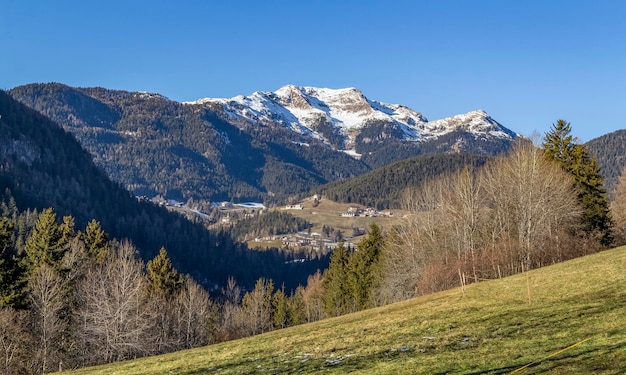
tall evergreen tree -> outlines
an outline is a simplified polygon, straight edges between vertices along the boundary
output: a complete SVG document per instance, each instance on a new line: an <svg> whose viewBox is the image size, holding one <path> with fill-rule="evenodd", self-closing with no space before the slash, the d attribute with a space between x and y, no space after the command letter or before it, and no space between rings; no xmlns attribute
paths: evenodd
<svg viewBox="0 0 626 375"><path fill-rule="evenodd" d="M148 272L147 274L148 288L150 293L162 296L169 300L177 296L183 284L183 279L173 266L165 248L161 247L159 254L155 258L148 262L147 267Z"/></svg>
<svg viewBox="0 0 626 375"><path fill-rule="evenodd" d="M11 246L11 238L13 234L13 230L14 226L12 222L8 218L4 217L0 217L0 260L7 255L9 250Z"/></svg>
<svg viewBox="0 0 626 375"><path fill-rule="evenodd" d="M67 248L67 236L71 220L69 219L62 225L56 224L56 213L50 208L46 208L39 216L33 232L26 242L25 248L27 268L29 272L44 263L57 268Z"/></svg>
<svg viewBox="0 0 626 375"><path fill-rule="evenodd" d="M380 229L376 224L372 224L367 236L358 244L358 250L351 255L349 261L349 268L348 281L355 309L360 310L370 307L374 304L373 297L373 293L377 286L380 279L380 256L383 245L383 237Z"/></svg>
<svg viewBox="0 0 626 375"><path fill-rule="evenodd" d="M607 193L604 187L604 178L595 158L591 157L589 153L584 145L576 145L574 152L574 166L572 171L578 183L579 191L579 198L584 209L583 216L586 226L587 231L595 234L599 236L600 243L605 246L611 245L613 241L612 229L613 225L610 215L609 201Z"/></svg>
<svg viewBox="0 0 626 375"><path fill-rule="evenodd" d="M298 287L287 300L287 313L288 325L292 326L300 324L305 321L305 306L303 298L303 286L298 286Z"/></svg>
<svg viewBox="0 0 626 375"><path fill-rule="evenodd" d="M348 271L349 253L343 242L333 250L328 268L324 274L324 309L326 316L337 316L349 312L351 304L351 298L347 275Z"/></svg>
<svg viewBox="0 0 626 375"><path fill-rule="evenodd" d="M559 119L556 124L552 125L550 132L546 133L543 140L542 147L548 158L559 161L564 168L569 171L569 167L573 162L573 155L575 143L574 138L571 134L571 125L564 120Z"/></svg>
<svg viewBox="0 0 626 375"><path fill-rule="evenodd" d="M97 264L101 264L103 262L109 251L108 242L108 235L102 228L99 222L93 219L88 224L83 235L83 239L88 256L94 260Z"/></svg>
<svg viewBox="0 0 626 375"><path fill-rule="evenodd" d="M604 178L595 159L591 157L584 144L576 144L571 134L571 125L563 120L558 120L546 135L542 145L547 157L558 161L564 169L572 175L578 192L578 198L583 210L583 223L587 233L597 236L602 246L608 246L613 242L612 229L612 221L610 215L608 196L603 186Z"/></svg>
<svg viewBox="0 0 626 375"><path fill-rule="evenodd" d="M9 250L11 246L11 237L13 233L13 224L5 217L0 217L0 306L2 303L2 298L7 292L11 285L9 281Z"/></svg>
<svg viewBox="0 0 626 375"><path fill-rule="evenodd" d="M287 327L289 325L288 314L288 300L285 294L283 285L283 287L275 292L272 297L272 317L273 325L274 329L279 329Z"/></svg>
<svg viewBox="0 0 626 375"><path fill-rule="evenodd" d="M22 308L26 307L27 301L27 280L24 275L25 271L23 262L17 261L21 258L16 258L14 251L14 244L12 240L14 230L14 226L12 221L5 217L0 217L0 306L5 305L15 308Z"/></svg>

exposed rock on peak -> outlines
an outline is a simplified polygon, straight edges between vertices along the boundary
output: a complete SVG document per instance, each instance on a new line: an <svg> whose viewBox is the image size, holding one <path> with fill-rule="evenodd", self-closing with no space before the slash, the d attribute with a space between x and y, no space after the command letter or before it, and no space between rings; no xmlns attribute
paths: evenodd
<svg viewBox="0 0 626 375"><path fill-rule="evenodd" d="M230 119L262 126L282 126L323 141L332 148L341 149L358 158L358 140L365 130L369 128L368 135L361 138L367 143L375 139L386 139L391 138L411 142L420 142L432 140L453 132L464 132L472 135L476 138L491 138L514 139L516 134L495 121L484 110L477 110L443 119L429 122L422 114L404 105L384 103L369 99L357 88L330 89L304 86L286 85L273 92L255 92L248 96L239 96L229 99L202 99L191 103L207 105ZM372 134L372 127L378 128L379 134Z"/></svg>

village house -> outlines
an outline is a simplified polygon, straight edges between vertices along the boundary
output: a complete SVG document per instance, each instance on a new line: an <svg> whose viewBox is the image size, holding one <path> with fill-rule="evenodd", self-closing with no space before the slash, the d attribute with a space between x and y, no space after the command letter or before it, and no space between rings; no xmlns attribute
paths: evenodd
<svg viewBox="0 0 626 375"><path fill-rule="evenodd" d="M288 205L283 208L285 210L300 210L304 209L304 206L301 204L296 204L292 205Z"/></svg>

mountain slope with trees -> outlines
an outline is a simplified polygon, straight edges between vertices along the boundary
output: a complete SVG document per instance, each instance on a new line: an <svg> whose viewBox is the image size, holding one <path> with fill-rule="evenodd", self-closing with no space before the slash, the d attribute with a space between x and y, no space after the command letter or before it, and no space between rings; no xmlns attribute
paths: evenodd
<svg viewBox="0 0 626 375"><path fill-rule="evenodd" d="M283 128L251 127L240 128L220 118L209 109L175 102L156 94L136 93L98 88L74 88L59 84L33 84L9 90L11 95L40 112L49 116L73 134L94 157L94 161L106 171L109 176L137 195L153 196L159 194L170 199L185 200L190 198L209 201L230 200L268 200L307 190L334 179L353 176L370 170L365 164L341 152L332 150L320 143L313 143L299 135ZM305 141L309 147L301 146Z"/></svg>
<svg viewBox="0 0 626 375"><path fill-rule="evenodd" d="M284 119L275 95L264 93L274 105L253 116L257 109L251 103L200 101L196 103L178 103L157 94L92 88L75 88L56 83L21 86L8 91L13 97L51 118L73 134L92 155L95 162L114 180L136 195L160 196L185 201L189 199L209 201L230 200L262 200L268 203L283 201L289 196L307 191L332 181L360 175L374 168L417 155L458 152L492 155L507 149L516 135L481 111L430 122L403 106L387 105L366 99L358 90L343 90L351 95L339 98L346 117L358 117L365 113L363 128L347 130L321 118L308 128L292 129L293 124ZM299 100L291 99L293 105L314 101L312 97ZM333 112L318 101L318 111ZM398 110L393 119L384 113ZM344 150L362 154L359 159ZM346 143L355 143L351 148L345 148ZM404 139L410 134L415 136L410 139ZM428 135L436 130L437 136ZM385 115L385 120L376 119Z"/></svg>
<svg viewBox="0 0 626 375"><path fill-rule="evenodd" d="M14 204L19 210L53 208L60 217L72 215L78 228L83 228L93 219L98 220L106 232L119 239L128 238L137 246L143 259L152 259L161 247L165 247L177 269L184 273L189 273L206 286L224 285L229 276L235 277L240 284L250 286L261 276L270 277L293 288L304 283L308 274L323 266L315 261L298 264L285 265L285 255L270 251L261 253L250 251L234 243L225 232L209 232L201 225L192 223L181 216L146 202L140 202L127 191L109 179L102 170L95 166L89 155L72 136L48 118L18 102L4 92L0 92L0 192L6 202L14 200Z"/></svg>
<svg viewBox="0 0 626 375"><path fill-rule="evenodd" d="M622 171L626 166L626 130L619 130L591 140L585 144L590 154L596 158L602 173L605 178L605 187L608 192L612 194Z"/></svg>
<svg viewBox="0 0 626 375"><path fill-rule="evenodd" d="M440 175L449 174L468 166L479 167L485 164L489 157L484 155L458 154L440 154L436 155L419 156L384 166L362 175L349 179L333 182L314 190L314 192L323 195L328 199L339 202L348 203L356 203L381 209L401 208L403 197L403 192L409 187L417 187Z"/></svg>

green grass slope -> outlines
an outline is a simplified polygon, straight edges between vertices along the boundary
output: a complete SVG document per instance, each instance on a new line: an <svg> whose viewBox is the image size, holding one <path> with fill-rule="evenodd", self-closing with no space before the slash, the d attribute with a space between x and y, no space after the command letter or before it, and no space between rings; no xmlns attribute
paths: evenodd
<svg viewBox="0 0 626 375"><path fill-rule="evenodd" d="M510 373L527 374L548 373L571 374L626 374L626 246L511 277L466 286L464 292L459 288L383 307L239 340L181 352L75 371L71 374L262 374L295 373L430 374L506 374Z"/></svg>

